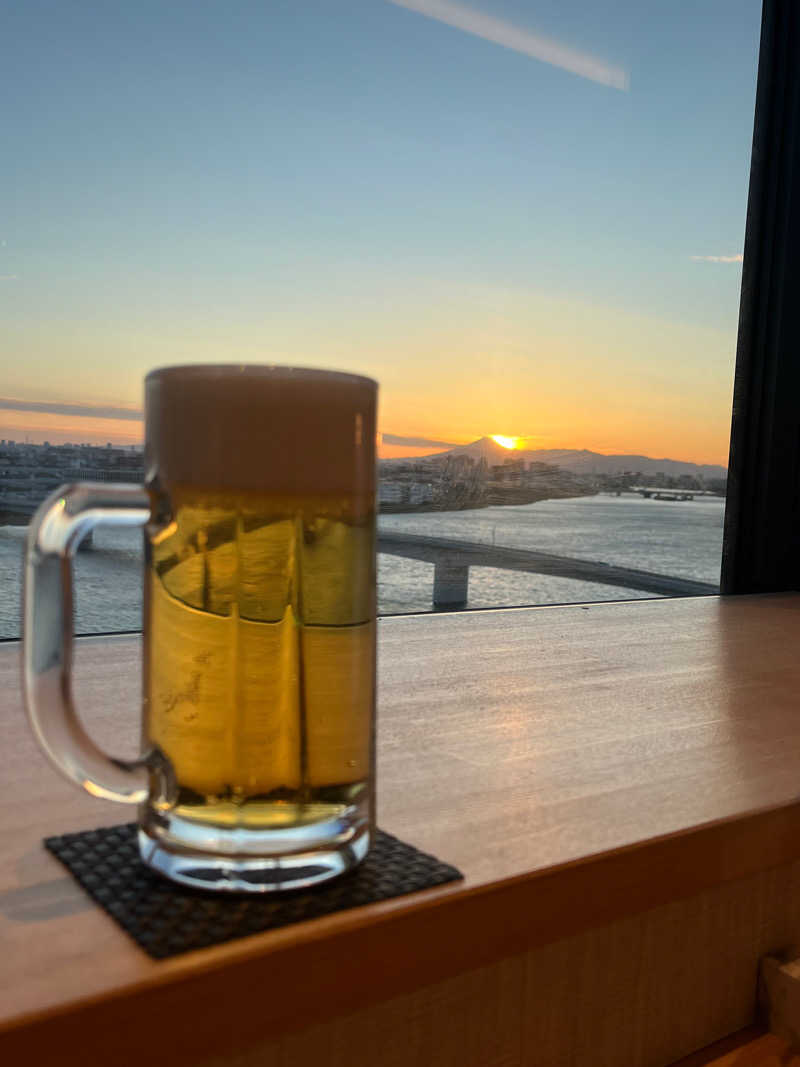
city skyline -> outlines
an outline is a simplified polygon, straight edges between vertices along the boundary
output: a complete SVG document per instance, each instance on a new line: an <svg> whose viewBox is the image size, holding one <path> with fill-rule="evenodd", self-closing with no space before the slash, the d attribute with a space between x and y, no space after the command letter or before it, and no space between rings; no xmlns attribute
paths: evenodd
<svg viewBox="0 0 800 1067"><path fill-rule="evenodd" d="M381 384L381 430L389 437L463 444L487 434L524 437L540 448L584 448L726 465L760 18L758 0L681 0L649 9L634 0L600 6L585 0L309 0L264 6L240 0L220 8L145 0L134 8L33 0L8 14L1 84L9 106L0 192L9 211L0 220L0 311L4 324L0 395L24 405L0 410L0 437L135 442L142 431L132 418L46 408L137 409L144 373L157 365L187 362L268 362L349 370L374 376ZM433 451L426 445L386 443L386 456Z"/></svg>
<svg viewBox="0 0 800 1067"><path fill-rule="evenodd" d="M136 409L128 409L123 418L117 419L69 414L63 415L68 421L62 424L54 423L38 429L24 427L10 430L2 424L3 411L15 411L13 407L3 408L10 398L0 398L0 441L21 444L67 446L113 447L142 449L144 444L142 413ZM698 466L718 466L727 468L727 462L698 460L680 456L650 455L639 449L604 453L584 446L577 447L554 444L542 445L536 436L512 436L497 434L484 434L462 441L445 441L377 432L377 455L379 459L417 459L436 456L489 440L494 442L512 458L517 454L526 455L533 452L564 451L587 452L611 456L619 455L636 456L652 460L678 461ZM96 424L95 432L88 436L80 436L75 426L69 426L69 422L82 420ZM132 426L131 432L117 435L114 431L119 424ZM37 402L31 405L34 409L67 406ZM23 401L15 401L29 415L28 404ZM35 411L47 417L53 413Z"/></svg>
<svg viewBox="0 0 800 1067"><path fill-rule="evenodd" d="M422 456L379 460L379 498L383 503L390 485L415 486L416 495L432 492L437 484L445 493L455 489L462 494L457 511L465 506L462 492L480 493L483 505L489 503L483 491L507 488L580 489L580 494L632 487L638 492L650 484L660 484L661 488L703 489L724 496L727 467L632 454L607 455L586 450L554 449L528 449L520 438L515 445L500 437L485 438ZM115 480L108 475L124 466L129 481L143 480L144 445L45 441L40 443L0 438L0 451L5 465L0 497L13 513L13 504L41 498L49 483L40 479L47 475L53 488L65 480L54 472L65 471L74 479L84 469L89 480ZM521 502L504 500L497 503Z"/></svg>

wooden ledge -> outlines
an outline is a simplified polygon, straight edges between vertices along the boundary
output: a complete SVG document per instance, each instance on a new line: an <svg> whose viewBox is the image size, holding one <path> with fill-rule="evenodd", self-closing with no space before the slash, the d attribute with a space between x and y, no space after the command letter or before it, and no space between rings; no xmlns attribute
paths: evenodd
<svg viewBox="0 0 800 1067"><path fill-rule="evenodd" d="M379 726L379 823L385 828L461 867L465 882L154 963L86 898L40 845L43 835L126 820L128 811L87 798L57 776L39 755L21 712L16 645L0 646L0 716L11 759L0 794L0 1028L0 1053L30 1056L58 1047L65 1065L91 1032L94 1047L113 1046L117 1064L151 1055L154 1032L163 1063L223 1053L390 997L660 905L800 860L800 723L796 650L800 636L800 595L731 599L710 598L394 618L381 623ZM129 753L136 744L139 640L129 637L79 641L79 694L97 739Z"/></svg>
<svg viewBox="0 0 800 1067"><path fill-rule="evenodd" d="M800 1054L795 1053L788 1043L774 1035L761 1032L754 1028L748 1028L673 1064L672 1067L800 1067Z"/></svg>

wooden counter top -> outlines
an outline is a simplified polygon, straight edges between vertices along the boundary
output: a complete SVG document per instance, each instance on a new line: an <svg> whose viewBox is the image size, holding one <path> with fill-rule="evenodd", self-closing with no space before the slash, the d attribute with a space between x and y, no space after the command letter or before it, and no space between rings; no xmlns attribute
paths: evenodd
<svg viewBox="0 0 800 1067"><path fill-rule="evenodd" d="M153 962L88 898L40 844L46 835L133 819L135 810L91 799L59 777L40 754L24 719L19 688L19 645L0 644L0 719L4 736L0 821L0 1052L73 1044L92 1026L96 1041L122 1040L131 1062L140 1061L158 1032L161 1062L179 1062L337 1015L555 940L800 858L800 594L765 597L684 599L391 618L380 625L378 805L380 826L462 868L464 882L267 933L163 962ZM137 734L140 642L135 636L78 641L78 696L96 738L121 754L132 753Z"/></svg>

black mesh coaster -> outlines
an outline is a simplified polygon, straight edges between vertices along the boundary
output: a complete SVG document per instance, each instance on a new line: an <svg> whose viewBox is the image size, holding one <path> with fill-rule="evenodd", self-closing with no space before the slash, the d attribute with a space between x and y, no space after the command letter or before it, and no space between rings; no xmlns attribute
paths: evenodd
<svg viewBox="0 0 800 1067"><path fill-rule="evenodd" d="M357 869L311 890L299 890L277 894L219 894L178 885L149 870L139 858L135 823L47 838L44 846L67 867L82 887L154 958L162 958L289 924L436 886L461 878L460 871L380 830L367 857Z"/></svg>

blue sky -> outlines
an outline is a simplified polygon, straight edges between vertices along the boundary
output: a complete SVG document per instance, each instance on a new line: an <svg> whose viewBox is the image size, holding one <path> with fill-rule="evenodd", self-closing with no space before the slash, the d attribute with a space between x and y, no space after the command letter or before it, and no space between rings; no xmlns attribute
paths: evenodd
<svg viewBox="0 0 800 1067"><path fill-rule="evenodd" d="M454 440L492 432L541 437L541 443L655 452L682 439L696 460L725 460L741 265L691 259L695 256L734 256L742 252L760 13L754 0L636 3L413 0L412 6L463 18L489 16L523 41L534 39L557 56L556 45L625 73L628 89L616 89L387 0L300 2L26 2L5 4L3 37L4 161L0 174L0 312L6 325L0 395L39 401L137 406L143 372L166 361L254 359L350 368L377 376L383 386L383 429Z"/></svg>

